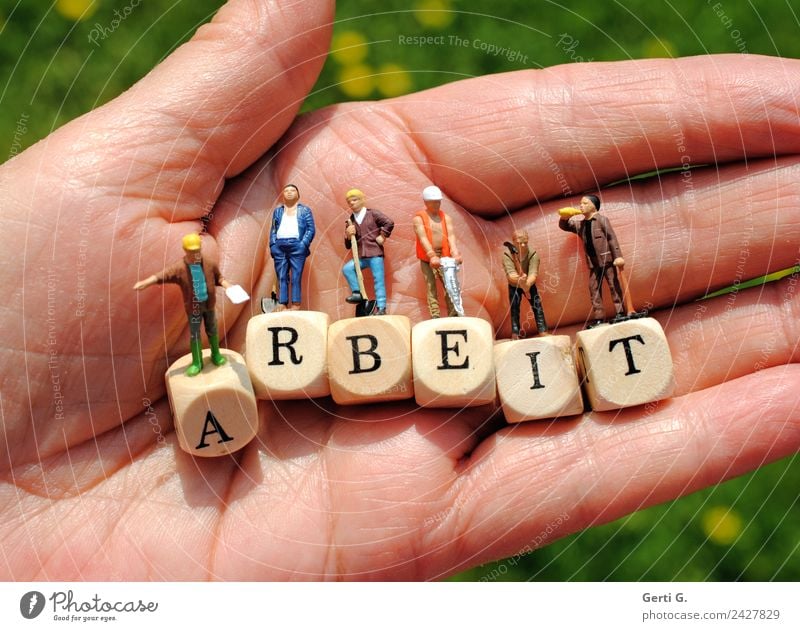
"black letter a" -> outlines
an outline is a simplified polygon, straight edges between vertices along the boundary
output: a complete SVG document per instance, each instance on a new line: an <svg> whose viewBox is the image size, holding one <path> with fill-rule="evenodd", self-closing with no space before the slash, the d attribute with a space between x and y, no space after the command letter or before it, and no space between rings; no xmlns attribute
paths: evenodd
<svg viewBox="0 0 800 631"><path fill-rule="evenodd" d="M210 410L207 413L202 436L200 442L195 449L201 449L209 446L205 441L206 437L212 434L218 433L220 436L219 444L233 440L233 438L228 436L218 421ZM212 429L209 429L209 424L212 424Z"/></svg>

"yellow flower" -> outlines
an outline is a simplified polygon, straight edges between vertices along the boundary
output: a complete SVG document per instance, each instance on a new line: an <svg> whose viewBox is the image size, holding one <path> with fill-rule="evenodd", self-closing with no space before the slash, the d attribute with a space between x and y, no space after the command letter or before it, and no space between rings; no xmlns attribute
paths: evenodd
<svg viewBox="0 0 800 631"><path fill-rule="evenodd" d="M356 31L346 31L334 36L332 44L331 55L336 61L342 64L355 64L364 60L367 55L368 50L366 38Z"/></svg>
<svg viewBox="0 0 800 631"><path fill-rule="evenodd" d="M702 517L702 527L708 539L719 545L729 545L733 543L741 533L742 527L742 519L736 512L729 508L718 506L707 510Z"/></svg>
<svg viewBox="0 0 800 631"><path fill-rule="evenodd" d="M406 71L403 67L397 64L388 63L383 65L379 68L378 75L376 79L377 87L380 93L387 97L393 97L408 93L412 87L412 81L410 73Z"/></svg>
<svg viewBox="0 0 800 631"><path fill-rule="evenodd" d="M349 97L354 98L362 98L368 96L372 91L375 84L374 71L369 65L363 64L347 65L340 71L339 76L340 88L343 93Z"/></svg>
<svg viewBox="0 0 800 631"><path fill-rule="evenodd" d="M649 58L675 57L675 50L673 45L669 40L662 38L657 39L652 39L643 45L643 56Z"/></svg>
<svg viewBox="0 0 800 631"><path fill-rule="evenodd" d="M57 0L55 7L56 11L65 18L75 21L87 19L93 15L99 6L98 0Z"/></svg>
<svg viewBox="0 0 800 631"><path fill-rule="evenodd" d="M414 6L414 16L421 26L436 29L442 29L449 25L455 17L455 13L451 11L451 0L417 0Z"/></svg>

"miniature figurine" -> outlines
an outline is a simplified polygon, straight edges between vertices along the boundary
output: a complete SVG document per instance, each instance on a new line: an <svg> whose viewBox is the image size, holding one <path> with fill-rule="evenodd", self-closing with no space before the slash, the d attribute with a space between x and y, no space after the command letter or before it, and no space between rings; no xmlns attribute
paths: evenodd
<svg viewBox="0 0 800 631"><path fill-rule="evenodd" d="M160 272L136 283L133 288L138 291L155 284L171 283L179 285L182 292L190 329L190 343L192 362L185 372L187 376L195 376L201 372L203 366L202 349L200 334L201 322L205 323L205 328L209 341L212 362L219 367L227 361L220 351L215 312L216 297L214 289L218 284L227 290L239 288L222 277L216 259L208 255L203 255L201 248L201 238L199 234L193 233L184 236L181 242L186 256Z"/></svg>
<svg viewBox="0 0 800 631"><path fill-rule="evenodd" d="M526 230L516 230L513 235L513 243L507 242L503 243L507 249L503 254L503 266L507 278L511 317L512 331L512 339L519 339L520 329L520 310L523 295L527 296L533 312L538 334L542 335L547 334L548 330L540 296L536 284L540 262L537 252L528 248L529 237Z"/></svg>
<svg viewBox="0 0 800 631"><path fill-rule="evenodd" d="M605 320L605 312L602 299L602 283L604 278L609 287L616 312L614 321L622 321L630 317L639 317L647 313L636 314L630 306L629 295L624 298L620 280L624 266L624 260L614 231L608 219L599 213L601 202L596 195L586 195L581 199L580 208L563 208L559 210L559 227L563 230L575 233L581 238L589 271L589 287L592 306L592 319L587 328L603 324ZM628 313L625 313L624 302L629 303Z"/></svg>
<svg viewBox="0 0 800 631"><path fill-rule="evenodd" d="M428 308L432 319L440 317L440 312L436 282L437 277L444 283L441 266L443 257L451 257L459 266L463 261L456 244L455 232L451 218L440 210L443 194L437 186L428 186L423 191L422 196L426 208L414 214L413 225L416 237L416 252L426 284ZM445 292L445 300L449 317L459 315L450 294Z"/></svg>
<svg viewBox="0 0 800 631"><path fill-rule="evenodd" d="M288 309L289 295L289 284L291 276L291 310L299 310L301 306L301 286L303 269L310 252L309 248L315 234L315 225L311 209L299 202L299 188L293 184L287 184L282 190L283 204L274 209L272 215L269 243L270 253L273 258L278 286L278 310Z"/></svg>
<svg viewBox="0 0 800 631"><path fill-rule="evenodd" d="M374 315L386 315L387 299L384 274L384 244L394 228L394 222L381 211L365 207L365 194L358 189L351 189L346 194L346 200L351 212L346 224L344 242L346 248L351 248L355 258L345 263L342 270L352 293L346 299L347 303L359 305L359 310L365 314L371 313L373 309L366 310L366 298L362 293L363 281L359 284L360 271L369 266L373 279L374 290L377 309Z"/></svg>

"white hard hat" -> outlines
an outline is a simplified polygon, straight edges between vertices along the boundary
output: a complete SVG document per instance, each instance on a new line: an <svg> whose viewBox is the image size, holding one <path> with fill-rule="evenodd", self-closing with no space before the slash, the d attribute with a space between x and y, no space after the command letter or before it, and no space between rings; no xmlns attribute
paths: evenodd
<svg viewBox="0 0 800 631"><path fill-rule="evenodd" d="M436 186L429 186L424 188L422 193L422 197L424 201L440 201L443 199L443 195L440 189Z"/></svg>

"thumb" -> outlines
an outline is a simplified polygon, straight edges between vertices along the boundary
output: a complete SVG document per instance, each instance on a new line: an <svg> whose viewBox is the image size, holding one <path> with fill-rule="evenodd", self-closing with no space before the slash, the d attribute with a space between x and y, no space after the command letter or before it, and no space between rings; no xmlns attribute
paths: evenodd
<svg viewBox="0 0 800 631"><path fill-rule="evenodd" d="M43 157L37 154L46 149L48 164L61 156L58 172L94 185L98 168L102 168L104 187L126 194L126 186L136 179L135 197L140 199L152 191L154 198L171 199L177 207L206 205L214 202L225 179L241 172L265 152L288 128L321 70L330 42L334 5L332 1L229 0L211 21L128 91L107 104L62 127L45 142L19 156L26 164L18 164L23 170L36 169ZM192 208L195 217L202 215L202 209ZM179 214L172 219L187 219Z"/></svg>
<svg viewBox="0 0 800 631"><path fill-rule="evenodd" d="M211 23L203 26L188 43L182 46L112 106L110 115L134 111L143 111L155 128L165 130L175 145L172 153L193 161L192 167L208 162L229 177L242 171L267 150L286 130L294 118L322 68L330 42L334 2L232 0L222 7Z"/></svg>

